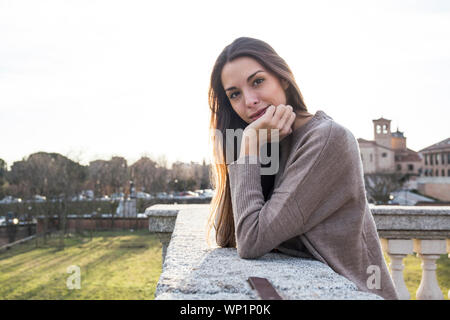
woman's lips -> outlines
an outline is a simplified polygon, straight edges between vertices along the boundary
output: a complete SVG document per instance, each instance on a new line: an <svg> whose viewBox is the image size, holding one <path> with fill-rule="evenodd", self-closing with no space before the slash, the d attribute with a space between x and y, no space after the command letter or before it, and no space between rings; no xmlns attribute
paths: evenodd
<svg viewBox="0 0 450 320"><path fill-rule="evenodd" d="M253 121L257 119L263 115L266 111L268 107L265 108L257 113L257 114L251 117L251 118Z"/></svg>

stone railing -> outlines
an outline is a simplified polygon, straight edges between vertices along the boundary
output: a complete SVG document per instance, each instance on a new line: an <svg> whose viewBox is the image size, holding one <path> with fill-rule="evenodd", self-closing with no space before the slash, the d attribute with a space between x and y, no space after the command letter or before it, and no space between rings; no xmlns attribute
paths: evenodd
<svg viewBox="0 0 450 320"><path fill-rule="evenodd" d="M444 298L436 277L436 261L441 255L449 253L450 257L450 207L446 206L438 207L432 206L428 207L422 206L370 206L371 210L375 220L383 249L388 255L391 261L390 266L391 275L400 299L409 300L411 297L406 287L403 276L403 259L409 254L416 253L418 257L422 260L422 276L420 284L416 294L416 299L423 300L439 300ZM450 299L450 290L447 297Z"/></svg>
<svg viewBox="0 0 450 320"><path fill-rule="evenodd" d="M162 262L164 266L167 249L170 242L179 210L177 205L155 205L146 209L145 213L146 213L149 218L149 232L157 234L157 235L162 245ZM196 206L195 204L190 206Z"/></svg>
<svg viewBox="0 0 450 320"><path fill-rule="evenodd" d="M209 205L155 205L146 210L149 220L150 231L159 234L163 247L163 270L158 283L155 295L155 299L213 300L217 299L232 300L244 300L259 299L258 295L251 287L247 281L248 277L260 277L268 279L272 285L283 299L353 299L376 300L382 298L374 294L358 291L356 285L345 278L337 274L330 268L319 261L292 257L277 253L269 253L258 259L240 259L235 248L217 248L212 237L211 241L215 246L208 246L206 239L206 227ZM170 239L170 230L175 223L175 227Z"/></svg>
<svg viewBox="0 0 450 320"><path fill-rule="evenodd" d="M234 299L258 299L257 295L251 288L247 282L248 277L254 276L267 278L284 299L382 299L376 295L358 291L355 285L318 261L293 257L276 253L268 253L259 259L253 260L239 259L236 249L208 246L206 239L206 224L209 205L156 205L147 209L146 213L149 217L149 230L159 235L163 248L163 270L156 289L155 299ZM436 258L449 251L450 207L420 207L372 206L371 208L378 230L382 246L391 259L390 269L394 283L401 299L411 299L403 279L403 258L415 251L424 262L422 279L417 295L417 299L442 299L443 297L436 280ZM215 244L214 238L210 237L211 243Z"/></svg>

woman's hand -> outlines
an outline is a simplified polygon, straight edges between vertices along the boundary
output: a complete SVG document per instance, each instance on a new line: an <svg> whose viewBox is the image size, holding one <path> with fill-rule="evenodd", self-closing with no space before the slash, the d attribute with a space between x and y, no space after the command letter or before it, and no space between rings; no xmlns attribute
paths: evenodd
<svg viewBox="0 0 450 320"><path fill-rule="evenodd" d="M260 145L266 142L270 142L270 130L275 129L279 130L279 139L280 141L292 132L292 125L294 122L296 115L293 111L292 106L282 104L276 107L272 105L267 108L265 113L259 118L250 124L245 128L244 133L245 135L245 131L254 130L258 133L258 137ZM259 136L259 129L267 129L267 135Z"/></svg>
<svg viewBox="0 0 450 320"><path fill-rule="evenodd" d="M276 107L272 105L267 108L265 113L259 118L247 126L243 132L240 156L251 155L258 155L259 147L265 143L271 142L271 134L270 136L271 129L276 129L279 133L279 142L283 139L291 133L292 133L292 125L295 120L296 116L291 105L282 105L282 104ZM267 129L266 133L260 135L259 129Z"/></svg>

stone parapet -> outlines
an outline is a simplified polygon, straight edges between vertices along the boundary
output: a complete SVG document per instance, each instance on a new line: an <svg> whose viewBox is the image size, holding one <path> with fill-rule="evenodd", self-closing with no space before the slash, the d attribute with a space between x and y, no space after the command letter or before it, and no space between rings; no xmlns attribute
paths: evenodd
<svg viewBox="0 0 450 320"><path fill-rule="evenodd" d="M422 261L422 276L420 284L415 297L420 300L437 300L444 299L443 293L439 287L436 274L436 262L440 256L449 252L450 224L450 206L415 206L370 206L374 218L383 249L389 256L391 260L390 267L391 273L399 298L407 300L411 298L404 281L403 274L404 265L403 260L406 256L415 253ZM448 294L450 298L450 291Z"/></svg>
<svg viewBox="0 0 450 320"><path fill-rule="evenodd" d="M374 218L380 238L399 239L443 239L450 238L450 206L379 206L369 205Z"/></svg>
<svg viewBox="0 0 450 320"><path fill-rule="evenodd" d="M268 279L282 298L288 300L311 299L327 299L376 300L382 298L374 294L358 291L355 284L336 273L330 268L319 261L299 258L277 253L269 253L258 259L240 259L235 248L217 248L212 236L213 246L208 246L206 234L209 205L157 205L149 208L145 211L149 217L149 228L152 232L161 233L167 233L171 224L170 219L176 220L167 250L163 265L163 270L156 289L155 298L160 300L167 299L213 300L217 299L232 300L245 300L258 299L257 293L252 289L247 281L248 277L260 277Z"/></svg>

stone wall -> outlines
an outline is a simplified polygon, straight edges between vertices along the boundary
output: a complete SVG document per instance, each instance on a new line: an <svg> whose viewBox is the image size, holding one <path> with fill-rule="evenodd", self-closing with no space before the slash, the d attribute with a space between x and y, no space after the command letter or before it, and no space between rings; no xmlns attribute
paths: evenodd
<svg viewBox="0 0 450 320"><path fill-rule="evenodd" d="M36 224L29 224L27 225L16 225L15 228L16 228L14 237L14 241L16 241L30 236L36 233ZM7 226L5 224L4 226L0 226L0 246L7 244L9 241Z"/></svg>
<svg viewBox="0 0 450 320"><path fill-rule="evenodd" d="M268 279L272 285L283 299L289 300L308 299L360 299L369 300L382 298L374 294L358 291L356 285L336 273L330 268L319 261L299 258L277 253L269 253L258 259L240 259L235 248L218 248L215 244L213 234L210 239L213 245L208 245L206 235L206 225L209 205L156 205L145 210L150 220L150 231L164 235L170 228L170 216L176 221L164 261L163 270L157 285L155 296L156 300L174 299L211 300L220 299L243 300L259 299L257 293L252 289L247 281L248 277L260 277Z"/></svg>
<svg viewBox="0 0 450 320"><path fill-rule="evenodd" d="M75 218L68 218L66 221L66 231L71 232L87 230L107 230L144 229L148 229L148 218L126 218L118 217L113 219L109 218L103 218L99 217L95 218L86 218L79 217ZM53 231L58 230L59 226L59 218L50 218L48 222L48 230ZM37 224L37 233L42 233L44 229L44 219L39 217Z"/></svg>
<svg viewBox="0 0 450 320"><path fill-rule="evenodd" d="M450 183L438 183L427 182L423 183L418 183L418 190L421 194L432 197L438 199L442 201L450 201Z"/></svg>

